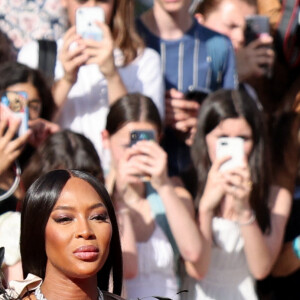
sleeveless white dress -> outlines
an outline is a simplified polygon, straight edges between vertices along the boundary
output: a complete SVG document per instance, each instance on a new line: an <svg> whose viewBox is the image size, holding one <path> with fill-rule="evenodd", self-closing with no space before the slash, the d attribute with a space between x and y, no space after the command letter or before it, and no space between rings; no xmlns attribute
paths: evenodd
<svg viewBox="0 0 300 300"><path fill-rule="evenodd" d="M137 277L126 281L127 299L134 300L145 297L147 300L156 299L150 296L168 297L173 300L177 300L180 298L176 294L178 291L178 281L175 274L174 259L174 253L171 245L167 237L159 225L156 223L154 232L147 242L137 242L138 258L138 266L139 268Z"/></svg>
<svg viewBox="0 0 300 300"><path fill-rule="evenodd" d="M240 233L239 225L235 221L227 220L222 218L214 217L212 222L214 244L212 248L212 252L210 266L209 270L203 280L197 282L189 278L185 286L189 291L184 297L189 300L254 300L258 300L255 290L255 283L248 267L244 251L244 243Z"/></svg>

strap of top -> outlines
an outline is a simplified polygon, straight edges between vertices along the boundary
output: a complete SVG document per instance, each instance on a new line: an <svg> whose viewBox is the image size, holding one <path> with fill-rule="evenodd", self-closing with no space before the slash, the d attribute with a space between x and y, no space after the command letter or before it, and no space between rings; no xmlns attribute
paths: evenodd
<svg viewBox="0 0 300 300"><path fill-rule="evenodd" d="M146 197L150 205L151 209L156 221L158 224L162 229L166 235L173 249L175 257L176 259L179 255L179 251L176 243L172 233L166 217L165 208L161 198L159 195L149 182L145 182L146 190Z"/></svg>

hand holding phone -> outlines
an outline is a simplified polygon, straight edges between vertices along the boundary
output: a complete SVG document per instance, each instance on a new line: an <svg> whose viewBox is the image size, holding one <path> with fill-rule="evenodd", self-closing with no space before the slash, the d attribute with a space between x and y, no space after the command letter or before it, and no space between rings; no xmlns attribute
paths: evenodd
<svg viewBox="0 0 300 300"><path fill-rule="evenodd" d="M224 171L232 169L238 166L242 165L244 157L244 141L242 138L238 137L222 137L217 140L216 152L216 156L217 158L221 158L227 156L231 156L231 158L223 163L220 168L220 171Z"/></svg>
<svg viewBox="0 0 300 300"><path fill-rule="evenodd" d="M25 92L13 92L7 91L2 94L1 99L1 103L9 109L12 114L16 117L21 119L21 123L18 132L18 136L20 136L24 134L28 129L28 124L29 114L27 100L27 93Z"/></svg>
<svg viewBox="0 0 300 300"><path fill-rule="evenodd" d="M84 39L92 39L97 41L101 41L103 37L103 33L99 26L96 23L96 21L101 22L105 22L105 15L103 9L100 7L79 7L76 11L76 30L79 35Z"/></svg>

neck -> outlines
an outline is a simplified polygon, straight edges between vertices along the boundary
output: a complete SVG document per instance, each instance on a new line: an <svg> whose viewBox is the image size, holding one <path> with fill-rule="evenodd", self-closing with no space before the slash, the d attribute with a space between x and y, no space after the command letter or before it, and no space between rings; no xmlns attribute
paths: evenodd
<svg viewBox="0 0 300 300"><path fill-rule="evenodd" d="M72 279L60 274L56 272L46 272L45 279L41 287L41 291L47 300L59 299L82 300L98 300L97 279L96 275L86 279Z"/></svg>
<svg viewBox="0 0 300 300"><path fill-rule="evenodd" d="M182 9L178 11L170 13L165 10L156 2L154 2L153 9L149 10L144 14L143 14L141 18L143 22L152 33L159 37L163 39L169 40L173 40L180 39L185 33L192 25L193 19L187 10Z"/></svg>

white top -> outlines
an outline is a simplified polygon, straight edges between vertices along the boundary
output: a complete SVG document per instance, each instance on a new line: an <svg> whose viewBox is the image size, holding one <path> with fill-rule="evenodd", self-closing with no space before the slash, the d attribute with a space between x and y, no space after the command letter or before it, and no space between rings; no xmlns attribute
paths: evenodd
<svg viewBox="0 0 300 300"><path fill-rule="evenodd" d="M74 131L81 133L90 138L102 160L104 155L102 147L101 132L105 127L108 108L107 81L100 71L97 65L86 65L79 69L77 81L69 92L68 98L58 122L64 128L69 128ZM160 67L160 59L158 53L147 47L134 61L125 67L120 67L122 63L122 54L119 49L115 49L114 53L116 66L118 66L120 75L129 93L130 92L139 92L151 98L158 107L161 117L164 118L164 85ZM20 51L18 57L18 61L34 68L38 68L38 42L33 42L24 46ZM55 79L57 80L63 77L64 73L62 65L57 59L55 70ZM58 53L64 41L61 38L57 43Z"/></svg>
<svg viewBox="0 0 300 300"><path fill-rule="evenodd" d="M209 271L201 282L197 282L190 280L189 285L185 286L189 291L186 295L187 299L192 300L194 299L213 300L258 300L257 296L255 292L255 285L254 280L249 271L244 251L244 242L240 234L239 226L236 222L214 216L212 225L213 227L213 235L214 245L212 248L212 253Z"/></svg>
<svg viewBox="0 0 300 300"><path fill-rule="evenodd" d="M126 281L127 299L135 300L139 298L147 297L147 300L156 299L150 296L168 297L173 300L176 300L180 298L176 295L179 289L176 274L175 276L174 257L174 253L171 245L167 237L161 228L156 224L155 230L147 242L141 242L137 243L138 257L138 266L139 268L137 277Z"/></svg>
<svg viewBox="0 0 300 300"><path fill-rule="evenodd" d="M0 247L5 247L5 251L4 262L5 265L12 266L17 263L21 259L20 252L20 247L19 243L20 237L20 212L14 212L10 211L0 215Z"/></svg>

